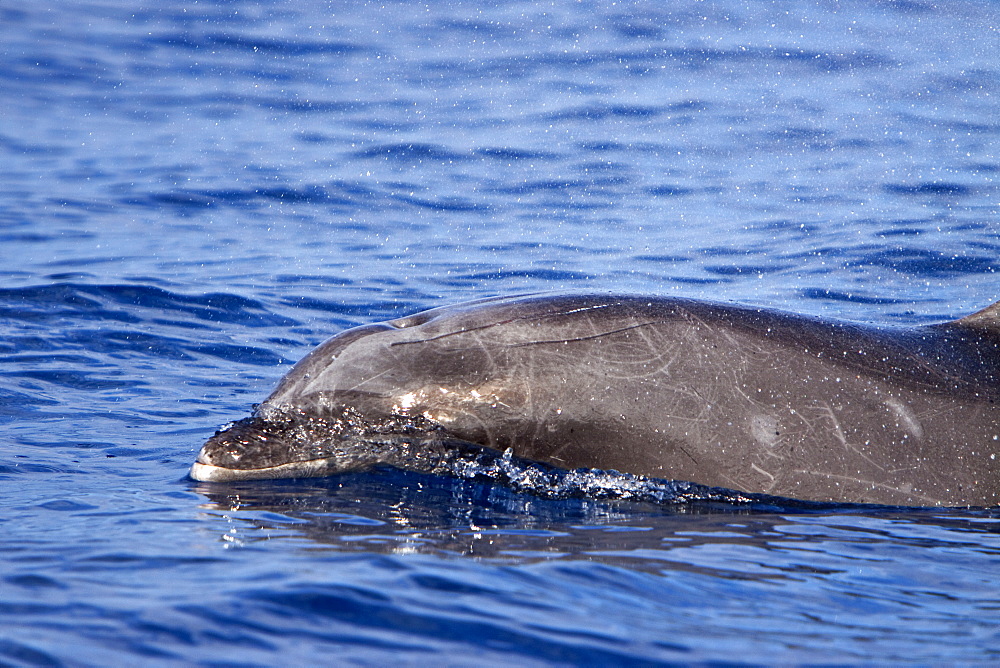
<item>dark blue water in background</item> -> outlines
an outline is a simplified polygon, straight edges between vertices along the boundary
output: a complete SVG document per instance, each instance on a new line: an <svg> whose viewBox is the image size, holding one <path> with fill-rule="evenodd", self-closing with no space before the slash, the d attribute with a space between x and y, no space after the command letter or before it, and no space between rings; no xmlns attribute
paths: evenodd
<svg viewBox="0 0 1000 668"><path fill-rule="evenodd" d="M1000 299L1000 6L995 2L619 2L495 3L161 2L12 2L0 6L0 665L620 664L680 662L997 662L1000 650L1000 513L988 511L541 500L506 488L385 470L318 480L209 485L187 481L185 471L214 427L244 414L313 345L346 327L467 299L531 290L597 289L730 300L871 322L909 324L954 318Z"/></svg>

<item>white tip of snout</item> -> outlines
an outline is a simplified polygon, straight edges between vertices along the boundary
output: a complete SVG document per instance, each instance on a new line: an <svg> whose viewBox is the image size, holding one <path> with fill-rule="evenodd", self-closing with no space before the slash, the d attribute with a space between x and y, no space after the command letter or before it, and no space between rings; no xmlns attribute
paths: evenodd
<svg viewBox="0 0 1000 668"><path fill-rule="evenodd" d="M200 482L213 482L237 479L234 475L240 472L197 462L192 465L189 473L189 477Z"/></svg>

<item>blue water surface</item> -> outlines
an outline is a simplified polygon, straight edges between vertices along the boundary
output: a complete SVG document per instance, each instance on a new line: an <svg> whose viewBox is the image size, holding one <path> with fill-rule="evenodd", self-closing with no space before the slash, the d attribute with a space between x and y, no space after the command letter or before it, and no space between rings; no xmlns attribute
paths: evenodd
<svg viewBox="0 0 1000 668"><path fill-rule="evenodd" d="M658 665L666 663L993 663L1000 658L1000 514L991 509L913 509L789 504L539 498L505 486L383 469L324 479L202 485L185 477L197 451L218 425L246 415L298 358L343 328L472 298L537 290L606 290L729 300L859 321L906 325L956 318L1000 299L1000 6L995 2L434 2L216 1L161 2L12 0L0 11L0 665Z"/></svg>

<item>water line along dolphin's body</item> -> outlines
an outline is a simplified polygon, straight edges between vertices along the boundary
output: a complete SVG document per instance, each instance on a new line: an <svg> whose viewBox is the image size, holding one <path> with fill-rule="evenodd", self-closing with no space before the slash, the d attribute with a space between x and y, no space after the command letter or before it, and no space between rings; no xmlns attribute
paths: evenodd
<svg viewBox="0 0 1000 668"><path fill-rule="evenodd" d="M564 468L596 468L809 500L917 505L998 505L1000 494L1000 303L954 322L914 328L871 327L762 309L681 299L598 295L530 295L470 302L349 330L326 341L295 366L253 416L217 433L203 448L190 476L203 481L326 475L382 462L429 471L454 448L479 445ZM352 441L370 444L355 454Z"/></svg>

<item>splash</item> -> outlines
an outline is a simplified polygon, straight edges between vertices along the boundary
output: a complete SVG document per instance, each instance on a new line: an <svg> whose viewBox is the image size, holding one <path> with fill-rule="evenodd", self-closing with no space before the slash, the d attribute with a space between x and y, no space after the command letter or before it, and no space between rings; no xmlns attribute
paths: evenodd
<svg viewBox="0 0 1000 668"><path fill-rule="evenodd" d="M500 453L485 448L473 457L454 457L441 471L465 480L501 484L515 491L549 499L584 498L599 500L622 500L661 504L678 504L709 501L729 503L748 503L759 500L757 496L726 489L706 486L690 482L665 480L608 470L582 468L565 470L514 456L512 448Z"/></svg>

